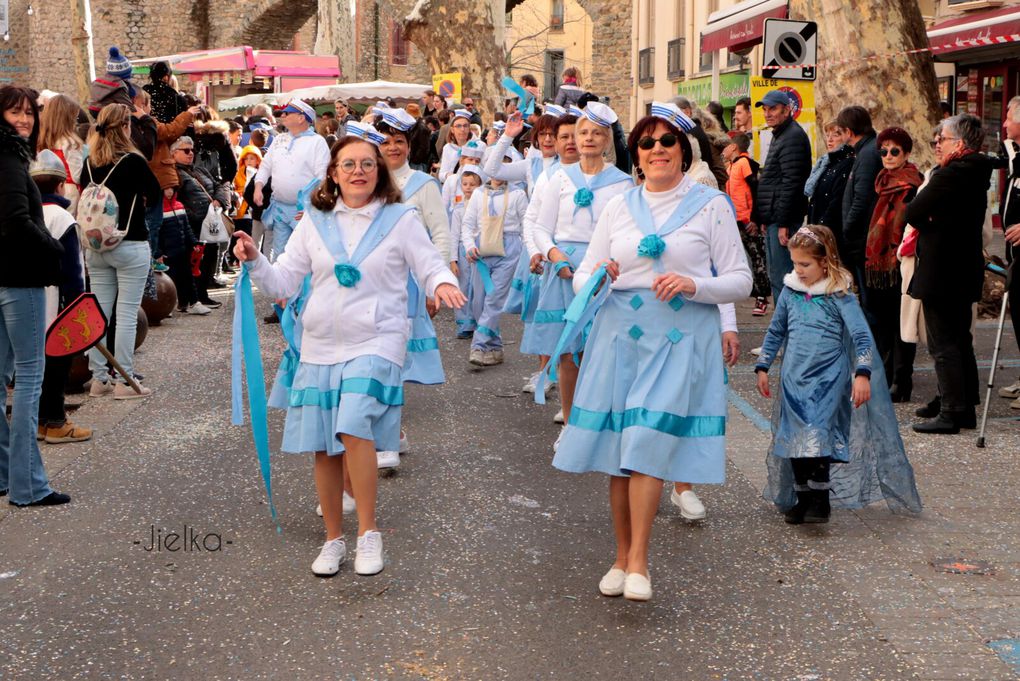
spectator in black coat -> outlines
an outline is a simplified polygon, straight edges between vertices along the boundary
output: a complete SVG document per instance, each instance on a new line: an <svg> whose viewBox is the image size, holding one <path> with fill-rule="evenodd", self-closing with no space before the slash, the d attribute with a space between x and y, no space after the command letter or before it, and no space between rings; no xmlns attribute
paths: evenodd
<svg viewBox="0 0 1020 681"><path fill-rule="evenodd" d="M767 93L755 106L763 108L766 122L772 131L772 139L759 178L757 201L757 211L765 232L767 265L772 288L773 300L777 300L784 286L783 277L793 269L786 242L800 226L806 213L806 200L804 188L811 169L811 148L809 139L801 126L793 119L792 108L788 95L782 91L774 90Z"/></svg>
<svg viewBox="0 0 1020 681"><path fill-rule="evenodd" d="M824 225L831 229L836 238L838 247L842 250L842 205L846 184L856 158L853 149L848 143L850 132L833 121L825 125L825 136L828 153L820 159L817 166L817 174L813 171L805 188L805 193L810 201L808 216L809 223Z"/></svg>
<svg viewBox="0 0 1020 681"><path fill-rule="evenodd" d="M171 84L171 70L166 61L159 61L152 65L149 74L150 82L142 87L150 95L152 114L159 122L170 124L179 114L188 109L184 96L173 88Z"/></svg>
<svg viewBox="0 0 1020 681"><path fill-rule="evenodd" d="M851 134L849 142L854 147L855 159L852 170L845 187L842 205L843 237L839 255L841 260L854 277L859 290L862 285L865 248L868 231L877 198L875 182L882 165L871 117L867 110L860 106L849 106L840 111L835 121L838 125L849 130ZM866 306L866 301L862 300L862 305Z"/></svg>
<svg viewBox="0 0 1020 681"><path fill-rule="evenodd" d="M935 418L913 426L915 431L925 433L957 433L962 428L976 427L975 407L979 401L978 375L971 331L972 305L982 297L984 263L982 233L993 161L979 152L985 136L980 119L972 115L964 114L944 120L940 144L943 155L941 166L906 208L906 221L918 231L916 267L908 293L921 301L928 333L928 347L934 359L941 400L941 413Z"/></svg>

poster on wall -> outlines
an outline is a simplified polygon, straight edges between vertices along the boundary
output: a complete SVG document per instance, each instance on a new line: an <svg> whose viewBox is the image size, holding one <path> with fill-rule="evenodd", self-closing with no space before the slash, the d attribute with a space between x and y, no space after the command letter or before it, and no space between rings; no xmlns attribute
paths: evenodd
<svg viewBox="0 0 1020 681"><path fill-rule="evenodd" d="M807 81L782 80L756 77L751 77L750 97L753 103L757 102L770 90L781 90L790 97L793 117L807 133L812 149L812 164L817 154L816 147L816 120L813 82ZM766 124L763 109L755 106L752 110L753 156L760 164L765 165L769 145L772 139L772 133Z"/></svg>

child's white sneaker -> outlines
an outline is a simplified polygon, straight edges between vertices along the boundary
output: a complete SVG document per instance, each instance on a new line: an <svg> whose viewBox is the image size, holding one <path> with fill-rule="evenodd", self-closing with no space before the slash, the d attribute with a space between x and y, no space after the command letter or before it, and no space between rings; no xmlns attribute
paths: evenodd
<svg viewBox="0 0 1020 681"><path fill-rule="evenodd" d="M367 576L374 575L382 571L384 566L383 551L381 533L373 530L366 532L358 538L355 562L355 571L358 575Z"/></svg>
<svg viewBox="0 0 1020 681"><path fill-rule="evenodd" d="M393 469L399 466L400 460L398 451L377 451L377 469Z"/></svg>
<svg viewBox="0 0 1020 681"><path fill-rule="evenodd" d="M348 494L344 490L342 501L342 509L343 514L349 514L356 511L356 503L353 497ZM316 509L316 513L319 517L323 517L323 514L321 504L319 504Z"/></svg>
<svg viewBox="0 0 1020 681"><path fill-rule="evenodd" d="M325 577L333 576L338 572L340 564L344 562L346 555L346 544L342 537L334 540L325 542L317 558L313 563L312 568L313 573L318 576Z"/></svg>

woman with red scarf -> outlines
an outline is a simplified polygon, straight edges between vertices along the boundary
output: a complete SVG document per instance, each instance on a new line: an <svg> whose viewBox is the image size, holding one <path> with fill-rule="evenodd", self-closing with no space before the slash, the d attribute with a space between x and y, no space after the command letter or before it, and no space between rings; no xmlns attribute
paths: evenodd
<svg viewBox="0 0 1020 681"><path fill-rule="evenodd" d="M912 389L912 373L917 344L902 342L899 331L901 281L897 250L904 236L906 206L915 196L923 178L914 164L909 161L913 143L909 134L901 128L892 127L881 131L876 140L883 167L875 179L876 203L870 222L866 243L863 285L867 291L863 297L865 310L891 389L891 397L894 402L909 401Z"/></svg>

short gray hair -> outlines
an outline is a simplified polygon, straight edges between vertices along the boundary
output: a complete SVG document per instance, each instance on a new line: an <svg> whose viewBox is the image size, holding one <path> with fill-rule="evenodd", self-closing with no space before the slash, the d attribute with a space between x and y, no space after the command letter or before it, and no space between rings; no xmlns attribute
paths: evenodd
<svg viewBox="0 0 1020 681"><path fill-rule="evenodd" d="M1014 96L1009 101L1007 105L1007 111L1012 111L1012 122L1016 123L1020 123L1020 96Z"/></svg>
<svg viewBox="0 0 1020 681"><path fill-rule="evenodd" d="M691 100L684 96L680 95L672 98L671 102L677 106L681 110L693 111L698 108Z"/></svg>
<svg viewBox="0 0 1020 681"><path fill-rule="evenodd" d="M179 149L184 146L194 147L194 142L191 137L186 135L178 138L172 143L170 147L170 151L173 152Z"/></svg>
<svg viewBox="0 0 1020 681"><path fill-rule="evenodd" d="M977 151L981 149L985 139L985 133L980 118L971 114L961 114L943 120L944 130L961 140L965 148Z"/></svg>

